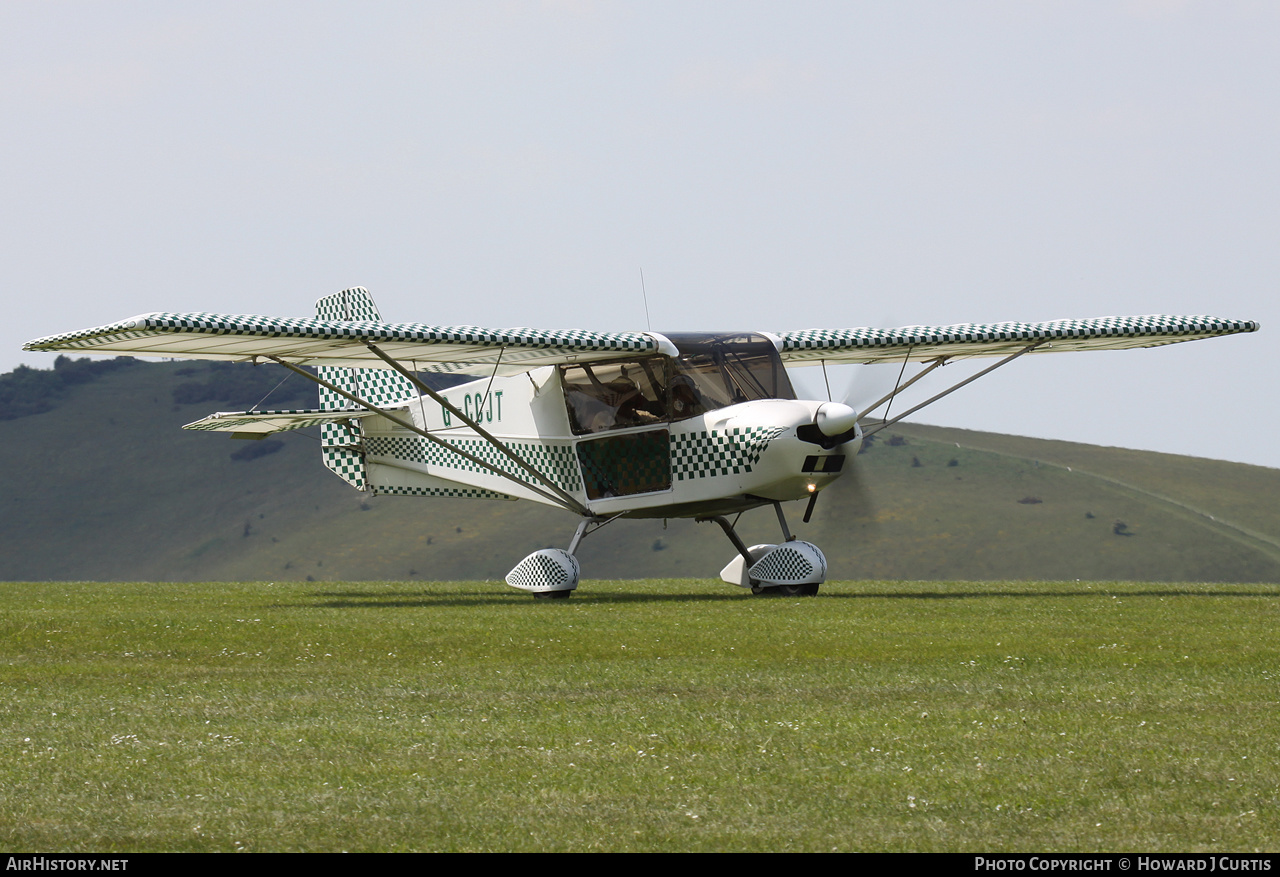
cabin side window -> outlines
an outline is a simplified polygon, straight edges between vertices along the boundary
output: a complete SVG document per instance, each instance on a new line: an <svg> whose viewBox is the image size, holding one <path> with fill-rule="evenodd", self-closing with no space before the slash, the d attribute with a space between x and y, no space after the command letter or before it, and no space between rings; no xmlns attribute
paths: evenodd
<svg viewBox="0 0 1280 877"><path fill-rule="evenodd" d="M561 375L570 425L575 434L585 434L668 422L665 358L657 357L638 361L582 364L561 366Z"/></svg>

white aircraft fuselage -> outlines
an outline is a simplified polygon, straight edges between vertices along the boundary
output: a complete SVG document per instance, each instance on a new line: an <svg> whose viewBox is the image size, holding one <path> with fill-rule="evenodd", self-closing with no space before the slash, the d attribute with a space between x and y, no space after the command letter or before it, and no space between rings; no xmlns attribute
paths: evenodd
<svg viewBox="0 0 1280 877"><path fill-rule="evenodd" d="M758 336L735 345L731 339L716 343L732 359L735 347L749 347L756 380L746 369L705 356L690 380L680 359L661 356L615 362L546 367L515 376L481 379L439 391L449 404L538 468L597 517L676 517L731 513L773 502L803 499L826 487L844 471L845 456L857 450L856 414L838 403L795 399L784 368L773 350L770 342ZM554 505L544 496L432 445L424 438L384 417L362 420L365 478L369 488L379 493L427 495L466 488L490 498L521 498ZM520 476L517 468L494 454L491 444L436 400L421 396L395 407L416 426ZM831 437L815 426L820 415L837 415Z"/></svg>

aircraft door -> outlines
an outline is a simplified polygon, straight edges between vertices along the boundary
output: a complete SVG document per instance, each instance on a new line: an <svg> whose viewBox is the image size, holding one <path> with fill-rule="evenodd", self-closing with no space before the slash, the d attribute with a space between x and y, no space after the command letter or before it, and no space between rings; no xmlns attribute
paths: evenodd
<svg viewBox="0 0 1280 877"><path fill-rule="evenodd" d="M577 454L588 499L595 500L667 490L671 489L671 475L669 441L669 429L664 428L640 432L579 441L577 445Z"/></svg>

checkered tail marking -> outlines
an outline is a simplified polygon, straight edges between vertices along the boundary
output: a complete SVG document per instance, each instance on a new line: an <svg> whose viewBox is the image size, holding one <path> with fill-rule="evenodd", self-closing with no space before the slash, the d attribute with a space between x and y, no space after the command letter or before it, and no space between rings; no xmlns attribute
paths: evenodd
<svg viewBox="0 0 1280 877"><path fill-rule="evenodd" d="M492 472L419 436L399 436L393 437L371 436L365 440L365 447L370 458L385 457L464 472L492 476ZM503 442L507 447L562 489L571 493L583 490L577 462L570 444L556 445L527 442ZM446 441L527 483L539 484L487 441L481 439L445 438ZM449 477L441 472L438 477Z"/></svg>
<svg viewBox="0 0 1280 877"><path fill-rule="evenodd" d="M389 407L417 398L416 390L408 379L390 369L358 369L327 366L316 370L320 378L376 406ZM325 466L361 491L367 489L368 483L359 421L354 419L346 423L326 423L321 426L322 458ZM361 287L355 287L318 299L316 306L318 319L348 321L377 321L382 319L368 291ZM319 409L325 411L352 409L352 402L322 386L319 390Z"/></svg>

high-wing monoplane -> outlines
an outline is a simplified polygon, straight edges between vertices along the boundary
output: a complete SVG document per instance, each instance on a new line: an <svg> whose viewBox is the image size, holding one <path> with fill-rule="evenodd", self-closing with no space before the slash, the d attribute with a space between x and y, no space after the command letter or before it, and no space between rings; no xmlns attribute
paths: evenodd
<svg viewBox="0 0 1280 877"><path fill-rule="evenodd" d="M184 427L254 438L319 424L324 465L359 490L396 495L532 501L561 508L580 518L567 549L542 548L520 561L507 576L507 584L542 597L566 597L578 586L580 571L575 552L584 537L618 518L690 517L719 524L737 551L720 577L759 594L814 595L828 574L820 548L791 535L781 503L807 498L806 522L821 491L846 472L863 439L984 375L1026 354L1155 346L1258 330L1258 323L1203 316L1139 316L1041 322L757 332L691 333L552 331L383 322L367 290L353 288L319 299L314 319L204 313L151 313L101 327L37 339L23 349L277 363L320 385L317 409L216 413ZM798 399L786 368L844 363L902 363L923 363L923 368L860 413L842 402ZM917 381L947 363L975 357L997 358L992 365L893 418L872 423L869 416ZM729 516L772 505L783 537L778 544L745 545ZM474 378L442 390L423 377L432 373Z"/></svg>

